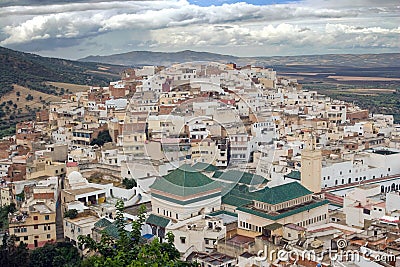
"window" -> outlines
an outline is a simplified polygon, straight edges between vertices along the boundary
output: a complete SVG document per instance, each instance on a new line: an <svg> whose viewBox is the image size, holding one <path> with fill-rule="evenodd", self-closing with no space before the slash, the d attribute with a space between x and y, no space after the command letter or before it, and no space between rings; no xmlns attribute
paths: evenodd
<svg viewBox="0 0 400 267"><path fill-rule="evenodd" d="M185 244L186 242L186 237L180 237L180 240L182 244Z"/></svg>
<svg viewBox="0 0 400 267"><path fill-rule="evenodd" d="M34 229L38 229L38 225L34 225Z"/></svg>
<svg viewBox="0 0 400 267"><path fill-rule="evenodd" d="M49 234L47 234L47 239L50 239L51 237L51 235Z"/></svg>
<svg viewBox="0 0 400 267"><path fill-rule="evenodd" d="M45 220L49 220L49 215L45 215Z"/></svg>
<svg viewBox="0 0 400 267"><path fill-rule="evenodd" d="M24 240L27 241L28 240L28 236L24 236Z"/></svg>
<svg viewBox="0 0 400 267"><path fill-rule="evenodd" d="M34 216L33 218L34 220L38 220L38 216Z"/></svg>

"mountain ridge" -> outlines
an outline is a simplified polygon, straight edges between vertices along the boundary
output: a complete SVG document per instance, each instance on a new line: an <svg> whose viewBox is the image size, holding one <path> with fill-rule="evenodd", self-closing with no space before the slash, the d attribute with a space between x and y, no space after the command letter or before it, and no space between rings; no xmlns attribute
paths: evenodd
<svg viewBox="0 0 400 267"><path fill-rule="evenodd" d="M199 51L186 50L173 52L156 52L143 50L141 51L133 51L103 56L95 55L91 55L77 60L83 62L94 62L130 66L157 65L169 66L173 64L194 61L212 61L222 63L226 63L233 62L239 65L249 65L247 64L266 66L291 65L325 65L342 66L365 67L391 67L395 66L400 67L400 53L363 54L334 54L312 55L277 56L242 57L230 55Z"/></svg>

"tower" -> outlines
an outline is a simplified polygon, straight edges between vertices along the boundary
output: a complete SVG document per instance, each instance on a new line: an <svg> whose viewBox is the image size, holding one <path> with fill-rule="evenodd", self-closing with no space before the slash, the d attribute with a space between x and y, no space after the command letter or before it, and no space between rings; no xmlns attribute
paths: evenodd
<svg viewBox="0 0 400 267"><path fill-rule="evenodd" d="M321 192L321 180L322 158L322 154L321 150L316 150L316 143L314 135L311 132L311 134L306 142L306 146L301 153L301 184L312 192L317 193Z"/></svg>

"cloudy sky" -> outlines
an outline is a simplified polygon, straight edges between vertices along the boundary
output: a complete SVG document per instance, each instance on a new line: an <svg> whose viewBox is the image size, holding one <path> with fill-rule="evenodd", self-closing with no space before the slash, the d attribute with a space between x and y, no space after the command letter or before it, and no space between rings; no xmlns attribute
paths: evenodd
<svg viewBox="0 0 400 267"><path fill-rule="evenodd" d="M0 46L36 53L41 55L75 59L91 55L106 55L136 50L167 51L193 50L245 56L298 55L307 54L400 52L400 2L396 0L318 0L287 1L277 0L218 0L214 1L198 0L112 1L74 0L0 0Z"/></svg>

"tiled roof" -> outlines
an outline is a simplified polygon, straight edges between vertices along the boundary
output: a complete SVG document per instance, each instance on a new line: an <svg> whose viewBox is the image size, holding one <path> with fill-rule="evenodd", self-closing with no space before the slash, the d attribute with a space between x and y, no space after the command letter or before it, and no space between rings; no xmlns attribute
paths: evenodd
<svg viewBox="0 0 400 267"><path fill-rule="evenodd" d="M213 176L215 178L231 182L235 182L244 184L249 185L257 185L264 184L268 183L268 180L262 176L246 172L244 172L236 170L229 170L225 172L220 171L216 171Z"/></svg>
<svg viewBox="0 0 400 267"><path fill-rule="evenodd" d="M234 213L226 210L221 210L207 214L209 216L217 216L223 214L229 215L235 217L239 216L236 214L238 213Z"/></svg>
<svg viewBox="0 0 400 267"><path fill-rule="evenodd" d="M214 181L190 166L185 164L166 175L163 178L156 180L150 188L153 189L179 196L188 196L216 189L221 188L221 186L219 182Z"/></svg>
<svg viewBox="0 0 400 267"><path fill-rule="evenodd" d="M98 228L102 228L107 226L113 223L110 222L110 221L104 218L101 219L94 224L94 226Z"/></svg>
<svg viewBox="0 0 400 267"><path fill-rule="evenodd" d="M211 164L199 162L198 162L196 163L192 166L192 167L197 170L200 171L210 172L217 171L218 169L217 167Z"/></svg>
<svg viewBox="0 0 400 267"><path fill-rule="evenodd" d="M255 192L254 199L265 203L272 204L277 204L281 203L307 195L312 194L312 192L297 182L293 182L270 188L265 188L261 190Z"/></svg>
<svg viewBox="0 0 400 267"><path fill-rule="evenodd" d="M222 197L222 203L225 204L237 207L241 206L246 205L252 202L250 199L241 198L233 195L226 195Z"/></svg>
<svg viewBox="0 0 400 267"><path fill-rule="evenodd" d="M260 211L251 209L246 207L240 207L236 209L240 211L258 216L264 218L271 220L277 220L296 214L301 212L319 207L325 205L329 204L329 200L321 200L323 201L316 202L306 205L302 206L298 208L287 211L276 215L272 215L265 212Z"/></svg>
<svg viewBox="0 0 400 267"><path fill-rule="evenodd" d="M115 224L111 224L109 225L105 228L103 229L103 233L104 232L109 236L115 239L119 239L119 236L118 229Z"/></svg>
<svg viewBox="0 0 400 267"><path fill-rule="evenodd" d="M292 170L289 174L283 175L286 177L291 179L298 180L300 181L301 179L301 175L300 171Z"/></svg>
<svg viewBox="0 0 400 267"><path fill-rule="evenodd" d="M242 185L237 185L224 195L222 199L222 203L238 207L251 203L254 200L274 205L307 195L311 194L313 193L297 182L296 181L291 183L285 184L271 188L267 187L256 191L250 191L248 186Z"/></svg>
<svg viewBox="0 0 400 267"><path fill-rule="evenodd" d="M169 224L170 220L166 218L153 214L150 214L146 221L147 224L150 224L158 226L164 228Z"/></svg>

